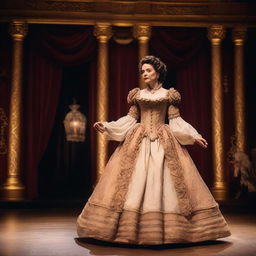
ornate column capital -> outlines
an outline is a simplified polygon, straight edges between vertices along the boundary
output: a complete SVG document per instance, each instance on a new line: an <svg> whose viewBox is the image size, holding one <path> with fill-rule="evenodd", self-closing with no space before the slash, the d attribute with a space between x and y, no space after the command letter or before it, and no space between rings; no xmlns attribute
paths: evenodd
<svg viewBox="0 0 256 256"><path fill-rule="evenodd" d="M9 32L13 39L18 41L22 41L27 34L28 30L28 24L22 21L12 21L9 25Z"/></svg>
<svg viewBox="0 0 256 256"><path fill-rule="evenodd" d="M138 39L141 42L146 42L150 39L151 35L151 26L147 24L138 24L134 25L134 28L133 33L134 37Z"/></svg>
<svg viewBox="0 0 256 256"><path fill-rule="evenodd" d="M96 37L101 43L105 43L111 38L113 34L111 25L108 23L97 23L95 26L94 32L94 36L96 36Z"/></svg>
<svg viewBox="0 0 256 256"><path fill-rule="evenodd" d="M247 28L243 26L236 26L238 27L234 27L232 31L232 39L235 45L240 46L238 45L243 45L245 40L246 40L247 32Z"/></svg>
<svg viewBox="0 0 256 256"><path fill-rule="evenodd" d="M214 45L220 45L221 41L224 39L226 31L223 25L211 25L208 29L208 38L212 43Z"/></svg>

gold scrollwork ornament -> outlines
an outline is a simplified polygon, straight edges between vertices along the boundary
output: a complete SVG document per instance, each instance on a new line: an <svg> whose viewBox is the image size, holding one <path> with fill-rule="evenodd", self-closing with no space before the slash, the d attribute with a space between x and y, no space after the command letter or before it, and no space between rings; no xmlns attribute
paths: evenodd
<svg viewBox="0 0 256 256"><path fill-rule="evenodd" d="M23 38L27 35L28 29L28 25L22 21L14 21L10 23L9 28L9 32L12 37L17 40L23 40Z"/></svg>
<svg viewBox="0 0 256 256"><path fill-rule="evenodd" d="M224 39L226 31L225 30L224 26L222 25L211 25L208 29L208 35L207 35L209 40L215 45L219 45L222 40Z"/></svg>
<svg viewBox="0 0 256 256"><path fill-rule="evenodd" d="M112 28L110 25L111 24L99 23L95 25L94 34L94 35L99 41L103 42L107 42L112 36L113 35Z"/></svg>
<svg viewBox="0 0 256 256"><path fill-rule="evenodd" d="M151 36L151 27L150 25L136 24L134 27L134 31L133 33L135 38L137 38L139 40L149 40Z"/></svg>

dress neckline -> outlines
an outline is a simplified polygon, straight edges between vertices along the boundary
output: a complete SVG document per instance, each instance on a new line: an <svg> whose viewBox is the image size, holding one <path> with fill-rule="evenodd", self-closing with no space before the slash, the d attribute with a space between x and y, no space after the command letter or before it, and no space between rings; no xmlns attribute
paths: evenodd
<svg viewBox="0 0 256 256"><path fill-rule="evenodd" d="M148 89L144 89L140 90L136 98L137 98L138 101L147 102L157 102L168 101L168 90L164 88L161 88L158 93L151 94L145 91ZM160 92L161 89L161 94Z"/></svg>

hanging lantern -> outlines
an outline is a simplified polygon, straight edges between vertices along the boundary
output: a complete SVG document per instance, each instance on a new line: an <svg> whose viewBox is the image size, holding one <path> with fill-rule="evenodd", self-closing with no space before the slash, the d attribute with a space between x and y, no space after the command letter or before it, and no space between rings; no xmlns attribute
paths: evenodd
<svg viewBox="0 0 256 256"><path fill-rule="evenodd" d="M78 110L80 106L74 102L73 104L68 107L72 110L68 112L64 120L64 125L66 133L66 137L67 141L71 141L76 142L84 141L85 139L86 125L87 121L85 115L84 115Z"/></svg>

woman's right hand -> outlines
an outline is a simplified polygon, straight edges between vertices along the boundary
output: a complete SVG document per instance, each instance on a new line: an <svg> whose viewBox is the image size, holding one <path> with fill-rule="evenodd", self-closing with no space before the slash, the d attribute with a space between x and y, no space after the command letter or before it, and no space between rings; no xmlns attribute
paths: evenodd
<svg viewBox="0 0 256 256"><path fill-rule="evenodd" d="M105 131L105 127L101 122L98 122L94 123L93 127L98 131L102 133Z"/></svg>

